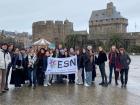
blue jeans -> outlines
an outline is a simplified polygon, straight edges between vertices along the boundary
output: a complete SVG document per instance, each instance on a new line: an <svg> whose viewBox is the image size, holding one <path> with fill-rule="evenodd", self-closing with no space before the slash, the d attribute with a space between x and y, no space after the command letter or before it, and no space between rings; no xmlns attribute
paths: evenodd
<svg viewBox="0 0 140 105"><path fill-rule="evenodd" d="M32 82L35 86L36 84L36 69L30 68L28 69L28 73L30 85L32 85Z"/></svg>
<svg viewBox="0 0 140 105"><path fill-rule="evenodd" d="M112 81L112 74L114 69L115 78L115 82L118 83L117 81L119 76L119 72L115 70L117 69L116 68L115 64L110 64L109 66L110 70L109 81L110 84Z"/></svg>
<svg viewBox="0 0 140 105"><path fill-rule="evenodd" d="M116 70L115 64L113 65L114 64L110 64L109 66L110 70L109 79L110 84L112 81L112 75L114 69L114 75Z"/></svg>
<svg viewBox="0 0 140 105"><path fill-rule="evenodd" d="M85 74L86 74L85 83L87 83L89 85L93 84L92 83L92 71L86 71Z"/></svg>

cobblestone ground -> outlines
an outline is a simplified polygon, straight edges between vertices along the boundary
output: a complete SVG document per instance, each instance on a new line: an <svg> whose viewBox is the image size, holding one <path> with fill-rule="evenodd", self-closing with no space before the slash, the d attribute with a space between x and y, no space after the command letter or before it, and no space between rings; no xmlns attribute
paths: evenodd
<svg viewBox="0 0 140 105"><path fill-rule="evenodd" d="M115 86L115 84L110 85L107 87L103 87L98 85L98 84L100 81L100 75L98 72L98 77L97 77L95 85L93 85L90 87L85 87L80 85L64 84L55 84L49 87L38 87L35 89L29 88L25 86L20 89L15 89L14 87L10 86L10 91L0 96L0 105L140 105L140 69L140 65L138 61L140 61L140 57L132 57L132 61L133 60L136 62L132 62L131 67L130 65L129 80L128 85L126 89L122 89L119 82L119 86Z"/></svg>

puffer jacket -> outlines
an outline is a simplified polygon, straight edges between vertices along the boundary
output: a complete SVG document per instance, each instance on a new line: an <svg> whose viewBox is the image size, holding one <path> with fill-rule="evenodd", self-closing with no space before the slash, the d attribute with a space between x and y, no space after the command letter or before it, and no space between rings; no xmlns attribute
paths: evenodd
<svg viewBox="0 0 140 105"><path fill-rule="evenodd" d="M4 52L4 50L2 49L0 49L0 69L7 69L9 64L10 62L11 64L11 57L9 53L10 52Z"/></svg>

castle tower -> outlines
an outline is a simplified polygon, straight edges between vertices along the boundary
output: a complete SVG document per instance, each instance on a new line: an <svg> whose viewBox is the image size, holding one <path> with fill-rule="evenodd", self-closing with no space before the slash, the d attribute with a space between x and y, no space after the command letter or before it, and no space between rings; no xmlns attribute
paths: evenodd
<svg viewBox="0 0 140 105"><path fill-rule="evenodd" d="M33 40L34 41L36 41L40 39L41 38L43 38L44 34L44 32L43 32L45 28L46 22L44 21L37 21L39 22L34 22L32 26Z"/></svg>
<svg viewBox="0 0 140 105"><path fill-rule="evenodd" d="M64 31L65 37L68 35L69 35L74 31L73 27L73 23L68 21L67 18L64 22ZM66 38L64 38L64 39L65 39Z"/></svg>
<svg viewBox="0 0 140 105"><path fill-rule="evenodd" d="M107 8L106 11L108 16L114 15L113 14L113 13L115 9L115 7L114 7L112 2L111 2L107 4Z"/></svg>
<svg viewBox="0 0 140 105"><path fill-rule="evenodd" d="M120 12L116 11L116 7L112 5L114 4L111 2L107 4L107 8L105 9L93 11L92 12L89 22L89 34L92 35L102 34L115 33L126 33L127 31L128 19L127 19L122 16L121 16Z"/></svg>

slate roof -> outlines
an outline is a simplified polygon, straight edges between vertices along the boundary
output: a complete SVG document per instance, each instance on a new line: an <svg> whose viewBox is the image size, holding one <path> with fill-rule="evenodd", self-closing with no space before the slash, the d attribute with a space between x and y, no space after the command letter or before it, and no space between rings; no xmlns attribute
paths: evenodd
<svg viewBox="0 0 140 105"><path fill-rule="evenodd" d="M90 18L90 22L92 20L101 20L106 19L119 18L123 18L125 17L121 16L120 12L116 11L115 6L113 9L113 14L110 16L107 15L107 9L98 10L94 11L92 11L92 14Z"/></svg>

